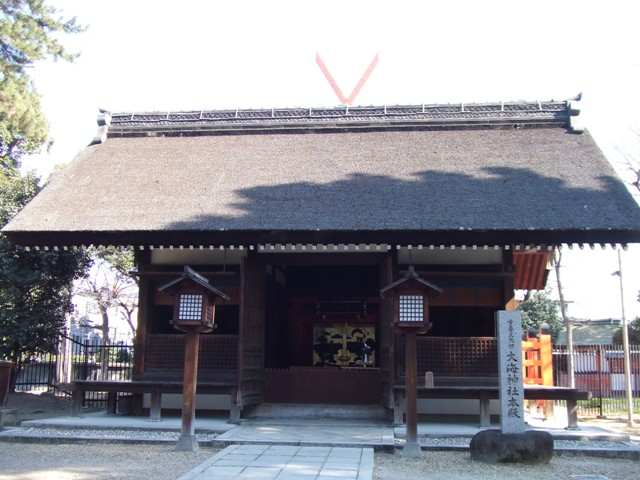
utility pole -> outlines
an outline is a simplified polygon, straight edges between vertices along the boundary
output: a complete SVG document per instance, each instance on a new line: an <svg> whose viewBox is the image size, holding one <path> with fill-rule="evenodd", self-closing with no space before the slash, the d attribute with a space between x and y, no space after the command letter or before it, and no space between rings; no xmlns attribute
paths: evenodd
<svg viewBox="0 0 640 480"><path fill-rule="evenodd" d="M565 299L561 280L560 269L561 269L562 253L561 246L558 246L554 251L554 268L556 276L560 305L561 314L566 331L567 341L567 358L568 386L575 389L574 347L573 349L573 326L570 318L567 312L567 302Z"/></svg>
<svg viewBox="0 0 640 480"><path fill-rule="evenodd" d="M617 251L618 259L618 271L613 273L619 277L622 320L622 332L624 363L624 368L625 386L627 406L628 421L627 423L628 427L634 427L633 413L634 407L632 390L631 369L628 328L625 311L624 294L621 254L621 251L618 247Z"/></svg>

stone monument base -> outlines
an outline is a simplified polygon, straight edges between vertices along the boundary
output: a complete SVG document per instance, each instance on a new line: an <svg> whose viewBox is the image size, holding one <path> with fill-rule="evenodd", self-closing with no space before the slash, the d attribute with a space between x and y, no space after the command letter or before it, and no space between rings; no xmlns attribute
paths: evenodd
<svg viewBox="0 0 640 480"><path fill-rule="evenodd" d="M519 463L538 464L549 463L553 455L554 443L553 438L550 433L541 431L530 431L519 433L503 433L499 430L493 429L479 432L472 439L470 443L470 451L472 460L491 464L502 463Z"/></svg>

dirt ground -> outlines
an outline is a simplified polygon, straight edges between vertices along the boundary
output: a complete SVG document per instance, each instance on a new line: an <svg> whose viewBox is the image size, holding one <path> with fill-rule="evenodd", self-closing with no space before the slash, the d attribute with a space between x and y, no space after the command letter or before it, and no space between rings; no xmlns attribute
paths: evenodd
<svg viewBox="0 0 640 480"><path fill-rule="evenodd" d="M62 397L58 397L51 393L33 393L17 392L8 394L7 403L6 407L17 409L17 422L62 416L67 416L69 413L69 400Z"/></svg>

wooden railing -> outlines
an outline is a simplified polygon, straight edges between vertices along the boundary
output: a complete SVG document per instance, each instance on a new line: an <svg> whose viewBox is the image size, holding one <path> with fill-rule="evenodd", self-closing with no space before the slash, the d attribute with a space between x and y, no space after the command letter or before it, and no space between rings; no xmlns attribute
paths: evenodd
<svg viewBox="0 0 640 480"><path fill-rule="evenodd" d="M497 355L497 340L493 337L418 337L417 347L418 375L422 376L429 371L436 377L479 376L497 376L498 372ZM400 358L404 358L404 350L401 345Z"/></svg>
<svg viewBox="0 0 640 480"><path fill-rule="evenodd" d="M156 334L147 336L145 367L145 372L157 371L164 372L182 372L184 367L185 336L181 334ZM200 341L198 371L203 373L221 370L236 370L238 361L238 335L202 335Z"/></svg>

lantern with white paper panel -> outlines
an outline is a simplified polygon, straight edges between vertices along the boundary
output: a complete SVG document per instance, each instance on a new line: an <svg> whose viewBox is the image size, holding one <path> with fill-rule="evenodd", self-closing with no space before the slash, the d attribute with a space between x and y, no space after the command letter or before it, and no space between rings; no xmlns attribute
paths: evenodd
<svg viewBox="0 0 640 480"><path fill-rule="evenodd" d="M394 326L401 328L417 328L421 330L428 330L431 325L429 320L428 297L442 294L442 289L421 278L415 271L414 267L410 266L408 271L403 277L382 289L380 293L382 297L393 297L394 303Z"/></svg>
<svg viewBox="0 0 640 480"><path fill-rule="evenodd" d="M175 328L181 330L192 327L198 327L201 332L211 331L214 327L216 299L221 298L226 300L230 299L226 294L211 286L208 279L199 274L189 267L185 265L185 274L160 287L159 290L172 294L174 301L174 311L171 323Z"/></svg>

